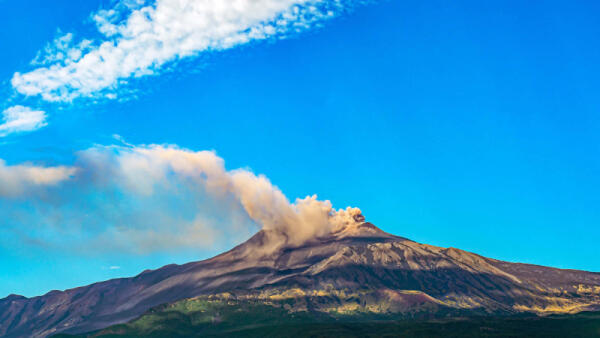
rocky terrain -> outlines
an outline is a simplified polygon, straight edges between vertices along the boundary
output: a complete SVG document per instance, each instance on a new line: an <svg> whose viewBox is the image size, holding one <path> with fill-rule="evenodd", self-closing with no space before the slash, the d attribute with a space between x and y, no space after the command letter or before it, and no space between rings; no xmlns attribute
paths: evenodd
<svg viewBox="0 0 600 338"><path fill-rule="evenodd" d="M83 333L130 321L156 306L196 297L215 297L219 299L248 300L275 303L287 312L333 314L383 314L409 318L427 315L448 315L471 313L475 315L508 315L518 313L550 314L600 310L600 274L596 273L504 262L456 249L431 246L386 233L369 223L362 222L329 235L311 240L300 246L272 246L272 238L278 235L262 230L246 242L227 252L208 260L179 265L169 265L156 270L145 271L135 277L111 280L65 291L54 291L39 297L28 298L12 295L0 301L0 336L18 337L47 336L59 333Z"/></svg>

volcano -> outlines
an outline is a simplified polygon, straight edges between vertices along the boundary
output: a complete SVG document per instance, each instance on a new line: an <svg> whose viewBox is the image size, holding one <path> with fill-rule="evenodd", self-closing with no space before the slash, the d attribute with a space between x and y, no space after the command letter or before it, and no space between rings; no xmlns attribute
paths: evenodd
<svg viewBox="0 0 600 338"><path fill-rule="evenodd" d="M251 299L256 301L285 302L285 311L328 315L332 313L355 314L383 314L400 318L413 318L421 316L480 315L505 315L524 313L540 315L600 310L600 274L501 261L453 248L443 248L419 243L384 232L372 224L361 220L355 224L330 234L309 240L300 245L275 245L283 234L263 229L247 241L229 251L207 260L180 265L168 265L156 270L147 270L134 277L111 280L64 291L53 291L43 296L29 298L13 295L0 300L0 336L17 337L41 337L61 333L84 333L131 321L154 307L196 297L223 297L227 299Z"/></svg>

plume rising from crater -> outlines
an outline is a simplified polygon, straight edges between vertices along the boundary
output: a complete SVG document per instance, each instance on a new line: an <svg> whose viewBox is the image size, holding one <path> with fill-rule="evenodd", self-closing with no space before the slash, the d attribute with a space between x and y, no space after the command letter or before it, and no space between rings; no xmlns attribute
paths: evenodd
<svg viewBox="0 0 600 338"><path fill-rule="evenodd" d="M44 172L59 170L68 171L71 175L53 185L35 185L24 182L29 188L25 197L34 201L36 211L26 223L22 219L27 213L20 213L20 224L45 223L80 237L96 248L109 246L140 252L168 249L172 247L211 246L237 234L251 234L257 226L270 234L272 248L283 246L297 246L311 239L341 231L346 227L360 224L365 220L358 208L334 209L330 201L318 199L316 195L299 198L292 202L265 175L258 175L247 169L227 170L223 159L212 151L193 151L170 145L114 145L93 147L77 153L75 162L72 166L27 168ZM17 208L0 209L0 213L10 218L19 212ZM13 194L3 197L10 202L20 197ZM19 170L23 166L7 166L11 171ZM88 202L79 206L79 199ZM35 238L43 242L47 238Z"/></svg>

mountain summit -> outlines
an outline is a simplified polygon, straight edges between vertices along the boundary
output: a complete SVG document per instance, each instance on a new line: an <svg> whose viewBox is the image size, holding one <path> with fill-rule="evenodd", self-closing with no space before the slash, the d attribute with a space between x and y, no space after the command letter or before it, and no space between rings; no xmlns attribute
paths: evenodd
<svg viewBox="0 0 600 338"><path fill-rule="evenodd" d="M0 336L21 337L46 336L61 332L70 333L89 332L134 319L153 307L189 298L211 295L260 300L286 299L287 310L321 313L380 313L411 317L441 314L508 314L526 312L539 314L572 313L587 310L600 310L600 274L574 270L565 270L526 264L510 263L484 257L454 248L443 248L419 243L384 232L357 214L354 223L324 236L313 238L299 245L288 245L284 234L273 230L262 230L247 241L229 251L207 260L180 265L168 265L156 270L147 270L135 277L116 279L64 291L53 291L43 296L28 298L12 295L0 301Z"/></svg>

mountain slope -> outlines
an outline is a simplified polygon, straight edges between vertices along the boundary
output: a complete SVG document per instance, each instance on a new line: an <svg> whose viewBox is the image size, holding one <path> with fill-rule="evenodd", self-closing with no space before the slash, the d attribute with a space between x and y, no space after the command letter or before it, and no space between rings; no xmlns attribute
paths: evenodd
<svg viewBox="0 0 600 338"><path fill-rule="evenodd" d="M276 337L470 337L600 337L600 312L584 312L576 314L541 316L530 314L521 314L509 316L455 316L444 318L399 318L394 314L371 316L358 314L350 315L323 314L307 311L295 312L273 305L245 300L218 300L217 297L202 297L179 301L173 304L154 308L137 319L126 324L120 324L95 332L73 336L64 333L56 338L88 337Z"/></svg>
<svg viewBox="0 0 600 338"><path fill-rule="evenodd" d="M0 300L0 336L45 336L60 332L75 333L86 332L129 321L155 306L183 299L226 292L249 299L293 300L293 310L324 311L358 311L381 313L413 314L419 312L435 312L451 309L469 310L475 313L513 313L526 311L538 313L574 312L600 309L600 274L573 270L563 270L531 265L502 262L452 248L447 249L418 243L385 233L369 223L361 223L328 236L312 240L299 247L273 246L274 239L278 234L262 231L243 244L225 253L208 260L180 265L169 265L153 271L146 271L135 277L112 280L61 292L55 291L39 297L28 298L13 296Z"/></svg>

